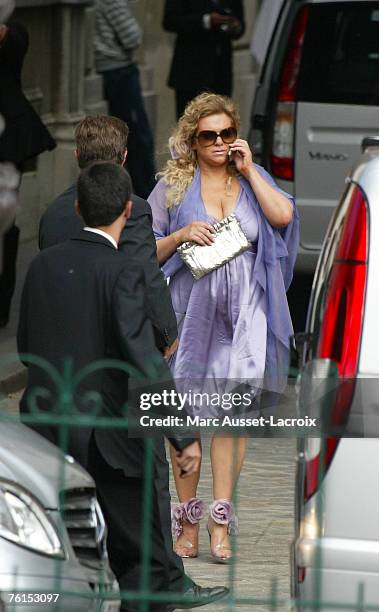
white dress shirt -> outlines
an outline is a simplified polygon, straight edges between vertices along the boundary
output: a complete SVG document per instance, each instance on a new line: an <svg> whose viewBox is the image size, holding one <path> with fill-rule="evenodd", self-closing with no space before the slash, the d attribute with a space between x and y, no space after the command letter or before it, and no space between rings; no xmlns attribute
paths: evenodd
<svg viewBox="0 0 379 612"><path fill-rule="evenodd" d="M118 250L118 245L114 238L109 234L97 228L85 227L84 226L83 230L97 234L109 240L116 250L117 248Z"/></svg>

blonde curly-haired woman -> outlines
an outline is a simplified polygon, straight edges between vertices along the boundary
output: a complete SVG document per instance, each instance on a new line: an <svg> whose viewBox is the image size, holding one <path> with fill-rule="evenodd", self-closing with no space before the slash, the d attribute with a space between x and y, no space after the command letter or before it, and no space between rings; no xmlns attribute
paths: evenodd
<svg viewBox="0 0 379 612"><path fill-rule="evenodd" d="M201 381L203 391L230 388L232 381L239 381L254 394L268 375L270 390L281 391L285 383L285 370L288 354L288 338L293 332L285 293L291 281L298 242L298 220L292 197L279 189L267 172L254 163L248 143L238 136L239 114L230 98L210 93L202 93L188 104L169 141L172 159L167 162L159 182L149 198L153 214L153 227L157 242L158 259L166 276L170 278L170 289L179 329L179 347L170 364L179 388L198 388ZM245 438L226 434L212 436L211 457L214 500L209 509L208 527L212 555L219 561L227 561L232 554L229 536L237 525L231 497L245 456ZM200 245L211 245L213 240L213 224L234 213L243 231L252 244L251 248L198 280L194 279L176 251L183 242L192 241ZM203 517L203 503L196 497L200 473L184 480L174 467L174 476L180 503L173 512L174 533L177 537L175 551L183 557L197 557L199 520ZM204 416L225 416L225 406L211 405L194 407L194 413Z"/></svg>

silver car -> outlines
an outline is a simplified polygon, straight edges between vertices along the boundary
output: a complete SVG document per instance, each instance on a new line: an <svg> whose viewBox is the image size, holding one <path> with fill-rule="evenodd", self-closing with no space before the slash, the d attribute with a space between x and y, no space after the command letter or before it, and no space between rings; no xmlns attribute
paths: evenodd
<svg viewBox="0 0 379 612"><path fill-rule="evenodd" d="M348 178L345 192L331 220L316 271L309 310L306 333L299 338L303 341L303 365L300 377L299 409L301 414L318 418L322 434L319 438L309 438L299 442L296 507L296 536L293 548L293 595L299 599L298 610L312 610L310 602L319 602L321 610L332 610L332 604L338 604L340 610L363 609L364 603L379 606L379 365L378 353L379 317L379 137L367 139L363 142L364 156Z"/></svg>
<svg viewBox="0 0 379 612"><path fill-rule="evenodd" d="M350 0L284 0L259 78L253 105L249 138L257 161L266 167L285 191L295 194L301 222L300 250L296 266L300 272L314 271L321 246L330 218L340 196L340 187L351 168L359 159L362 137L376 134L379 123L379 2Z"/></svg>
<svg viewBox="0 0 379 612"><path fill-rule="evenodd" d="M106 595L113 589L117 594L117 586L109 566L105 544L106 532L104 520L96 498L93 480L71 457L63 455L60 450L22 424L1 421L0 430L0 608L2 612L35 609L43 611L82 612L99 610L106 612L119 610L119 600L106 601ZM105 595L101 597L100 589Z"/></svg>

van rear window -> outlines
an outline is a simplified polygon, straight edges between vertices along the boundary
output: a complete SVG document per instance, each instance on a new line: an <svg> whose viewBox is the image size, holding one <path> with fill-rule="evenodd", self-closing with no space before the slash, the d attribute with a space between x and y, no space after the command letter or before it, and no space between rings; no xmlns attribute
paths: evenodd
<svg viewBox="0 0 379 612"><path fill-rule="evenodd" d="M298 100L310 102L355 104L362 105L379 105L379 2L352 2L311 5L308 25L305 37L298 84Z"/></svg>

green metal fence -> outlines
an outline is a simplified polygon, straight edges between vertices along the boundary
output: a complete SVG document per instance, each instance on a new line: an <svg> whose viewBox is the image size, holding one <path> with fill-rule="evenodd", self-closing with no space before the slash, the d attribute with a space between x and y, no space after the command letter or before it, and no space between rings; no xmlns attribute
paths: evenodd
<svg viewBox="0 0 379 612"><path fill-rule="evenodd" d="M124 407L124 417L117 419L103 416L100 403L95 396L91 397L93 408L87 415L78 410L74 403L74 393L80 381L89 374L110 367L128 371L127 366L123 363L109 360L96 363L78 373L74 373L71 360L66 360L61 373L37 357L28 355L23 358L44 369L52 380L57 391L57 402L54 413L39 413L37 405L37 396L46 396L46 389L37 389L31 400L31 413L23 416L23 422L28 425L35 424L53 425L59 428L60 447L65 454L67 448L69 427L128 428L127 406ZM127 601L132 600L138 602L140 612L147 612L151 602L162 602L166 604L177 602L180 598L176 593L153 593L149 591L152 516L152 501L154 447L155 441L149 437L145 441L144 472L143 532L141 541L142 555L142 564L140 578L140 587L138 592L111 590L106 586L106 576L99 571L99 591L78 593L65 590L62 572L62 561L58 558L52 561L55 565L54 571L55 579L54 588L46 591L46 595L53 592L59 596L49 609L61 610L65 601L81 596L84 610L90 609L88 599L92 602L93 610L104 610L104 602L121 598ZM322 572L318 571L312 596L308 601L295 600L281 594L277 576L271 576L270 591L264 596L257 596L254 592L244 597L238 595L238 561L228 564L228 576L227 585L231 591L226 598L217 603L217 609L229 611L238 610L248 610L256 608L268 610L354 610L358 611L371 610L379 610L379 602L375 605L366 603L365 592L363 583L359 586L354 603L344 601L344 593L340 593L340 602L323 600ZM20 590L20 568L13 568L14 583L10 589L14 597L10 603L4 592L2 598L6 604L6 611L19 609L18 605L22 604L25 609L38 609L38 605L45 605L45 601L27 603L27 594L35 594L34 590ZM59 489L61 494L61 516L57 532L66 530L63 515L66 463L63 454L59 477ZM19 415L2 409L0 413L0 427L19 420ZM319 463L319 478L322 488L322 477L325 447L321 443L321 459ZM323 515L323 495L318 495L317 514L321 523ZM323 568L322 548L318 546L316 569ZM233 552L238 560L239 541L238 537L232 539ZM238 513L239 498L237 486L234 502ZM220 582L217 578L217 566L215 566L213 585ZM9 356L3 363L18 360L17 356ZM0 534L0 556L3 541ZM275 440L271 440L274 452ZM287 574L290 582L290 567ZM211 604L208 609L215 609Z"/></svg>

